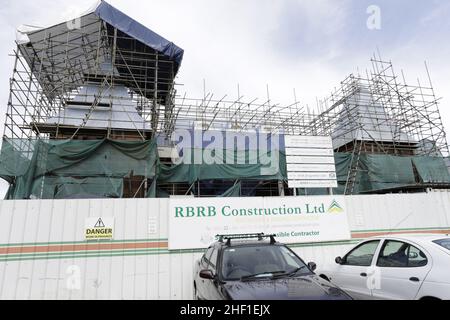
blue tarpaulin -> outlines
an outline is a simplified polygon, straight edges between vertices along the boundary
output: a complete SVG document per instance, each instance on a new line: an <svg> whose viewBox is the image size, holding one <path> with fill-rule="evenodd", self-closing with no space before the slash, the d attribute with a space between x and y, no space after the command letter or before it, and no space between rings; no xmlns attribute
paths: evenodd
<svg viewBox="0 0 450 320"><path fill-rule="evenodd" d="M144 44L157 51L164 54L179 65L181 65L184 53L184 50L178 47L173 43L169 41L157 34L104 1L102 1L95 11L95 13L98 17L117 29L138 40Z"/></svg>

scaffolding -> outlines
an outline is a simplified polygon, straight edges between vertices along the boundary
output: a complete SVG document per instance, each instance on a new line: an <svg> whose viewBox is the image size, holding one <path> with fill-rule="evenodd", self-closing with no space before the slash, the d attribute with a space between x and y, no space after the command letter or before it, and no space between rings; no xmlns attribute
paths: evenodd
<svg viewBox="0 0 450 320"><path fill-rule="evenodd" d="M13 73L10 83L10 92L3 137L24 142L39 139L77 139L100 138L134 140L146 140L156 135L161 113L171 117L175 92L175 78L181 63L183 51L171 43L147 30L153 41L159 41L158 45L121 31L121 28L104 16L112 7L103 1L96 10L79 18L79 26L75 28L69 23L64 23L48 28L28 31L21 34L26 40L18 41L13 55L15 59ZM27 145L19 147L22 150L27 151ZM136 34L143 27L139 25Z"/></svg>
<svg viewBox="0 0 450 320"><path fill-rule="evenodd" d="M364 75L358 74L352 74L343 81L340 87L336 89L325 99L319 101L318 106L320 113L311 123L310 128L305 134L332 135L335 152L350 152L352 156L345 189L345 194L353 194L357 175L361 171L360 160L362 154L379 154L399 156L416 156L439 157L445 160L448 166L449 149L443 124L439 109L439 99L435 94L427 64L425 62L425 67L428 78L428 85L422 85L419 79L415 85L406 83L403 70L400 76L395 73L392 63L375 56L371 59L372 69L366 71Z"/></svg>
<svg viewBox="0 0 450 320"><path fill-rule="evenodd" d="M237 100L230 99L226 96L216 99L212 93L205 93L203 98L198 99L177 95L174 82L170 91L165 92L165 101L160 100L155 104L156 100L135 94L139 89L133 88L119 94L116 77L112 81L114 87L105 80L101 85L110 104L98 98L100 89L86 90L86 81L78 84L78 89L56 95L50 104L48 96L36 80L40 73L21 71L16 65L11 83L11 95L4 135L9 138L19 138L19 142L33 144L33 139L93 139L98 135L112 139L144 140L157 137L159 146L170 149L174 147L171 137L175 130L181 129L205 131L212 130L245 134L256 129L275 134L306 135L332 135L335 153L351 153L351 159L344 189L345 194L356 194L355 183L362 168L360 163L362 154L374 154L400 156L426 156L447 159L449 154L446 137L439 110L439 100L435 95L431 80L427 86L406 84L403 74L399 78L394 72L392 63L373 58L371 62L374 69L366 72L365 76L351 74L326 99L318 100L316 109L302 105L298 100L294 91L292 103L285 106L272 102L269 95L263 100L246 98L238 91ZM211 196L236 185L236 181L215 181L216 186L209 191L198 180L195 184L181 183L162 183L159 188L167 194ZM243 193L258 188L258 195L288 195L292 193L285 181L250 181L249 185L242 185ZM103 108L116 104L118 99L121 105L134 105L140 117L121 117L115 122L97 112ZM85 116L75 119L82 122L77 126L64 126L70 118L62 109L79 100L87 101ZM16 64L27 68L19 51L16 56ZM171 166L170 152L160 159L162 163ZM58 117L62 117L64 121L56 121L56 126L42 125ZM134 108L126 108L115 113L132 113ZM89 84L97 86L99 82L93 82L88 78ZM162 96L153 89L150 94ZM26 83L37 89L29 90ZM152 182L147 181L146 190Z"/></svg>
<svg viewBox="0 0 450 320"><path fill-rule="evenodd" d="M448 165L449 150L436 96L427 66L428 83L407 84L402 70L400 76L395 73L392 63L375 56L371 59L371 69L363 73L351 74L325 99L318 100L314 108L299 102L294 89L291 103L284 105L274 102L267 86L267 98L246 98L238 87L236 100L228 96L218 97L205 91L203 97L198 99L177 93L176 77L183 57L183 50L124 15L103 1L95 10L82 16L76 29L69 23L23 32L13 55L15 59L3 137L23 159L32 160L37 142L46 141L57 147L56 141L89 141L102 139L135 142L157 141L159 148L159 161L170 169L174 145L170 138L176 130L219 131L245 135L256 130L268 133L313 136L332 136L336 154L350 155L342 193L349 194L357 193L357 180L365 169L360 165L366 154L405 157L423 156L445 159ZM213 196L240 187L240 193L271 196L294 194L287 186L287 177L249 179L240 182L238 173L233 179L211 179L215 182L158 182L160 191L169 195L184 195ZM149 172L143 176L133 176L133 171L126 181L129 196L145 197L155 182ZM38 155L38 163L46 163L48 154L41 150Z"/></svg>
<svg viewBox="0 0 450 320"><path fill-rule="evenodd" d="M319 101L318 108L321 112L311 123L308 133L320 134L333 136L336 151L351 151L358 149L355 142L362 141L362 151L373 153L400 155L422 155L447 157L449 153L445 132L439 109L439 100L435 94L426 64L429 84L422 86L419 80L417 85L406 84L403 70L400 77L395 73L392 63L374 58L370 60L373 68L364 75L358 74L352 74L344 80L339 88L334 90L328 98Z"/></svg>
<svg viewBox="0 0 450 320"><path fill-rule="evenodd" d="M141 142L142 148L146 148L149 142L155 139L162 113L169 118L172 113L175 93L175 79L183 58L183 50L124 14L102 0L95 8L76 19L46 28L24 27L18 30L17 46L13 53L14 63L4 129L3 149L4 158L10 156L20 163L36 163L45 167L49 161L47 148L64 142L104 140L108 141ZM146 197L148 182L153 173L135 176L140 168L131 166L123 180L123 193L128 197ZM81 183L98 178L79 172L70 184ZM42 178L42 190L32 195L40 197L44 189L44 184L56 177L50 172ZM9 176L11 186L18 187L19 176ZM104 179L110 178L118 173L108 172ZM22 175L27 174L16 165L13 171L20 171Z"/></svg>
<svg viewBox="0 0 450 320"><path fill-rule="evenodd" d="M356 193L355 185L361 171L369 172L366 168L362 168L361 159L364 155L381 155L399 157L417 157L440 158L450 168L448 143L439 109L439 100L436 96L426 62L425 67L429 82L424 86L418 79L416 84L407 84L403 71L400 76L395 73L392 62L374 56L371 60L372 68L363 74L351 74L325 99L317 100L316 109L301 105L298 101L294 90L294 102L286 107L272 102L268 91L267 100L260 102L256 99L245 100L238 90L238 97L235 101L227 98L217 99L209 92L203 99L191 99L184 97L176 97L174 117L165 131L167 140L174 128L233 131L244 134L255 129L263 130L267 132L311 136L332 136L335 153L351 154L350 162L343 192L348 195ZM428 183L429 188L448 188L448 182ZM414 188L423 187L426 183L420 184L418 177ZM413 168L417 177L417 168Z"/></svg>
<svg viewBox="0 0 450 320"><path fill-rule="evenodd" d="M275 133L280 132L296 135L329 135L333 137L335 149L339 152L351 152L357 148L356 141L362 141L361 147L363 152L397 155L420 155L448 157L449 153L445 132L439 109L439 99L435 95L430 76L426 86L421 85L419 79L417 85L407 84L403 72L401 77L395 74L392 63L373 58L371 61L373 69L365 74L350 75L327 98L318 100L316 108L302 105L298 102L294 91L294 102L286 106L275 105L271 100L249 99L245 100L241 95L236 100L228 99L226 95L220 99L214 99L214 95L208 92L203 99L194 99L184 96L175 98L174 111L171 116L165 118L166 122L161 123L160 128L164 128L163 132L168 136L177 128L189 129L194 127L200 130L234 130L238 132L245 132L256 128ZM429 77L428 67L426 70Z"/></svg>

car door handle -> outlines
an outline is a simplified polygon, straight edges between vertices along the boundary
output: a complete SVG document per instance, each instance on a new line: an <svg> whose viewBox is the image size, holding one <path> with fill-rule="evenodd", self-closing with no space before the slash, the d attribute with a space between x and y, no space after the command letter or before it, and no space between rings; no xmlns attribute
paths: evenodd
<svg viewBox="0 0 450 320"><path fill-rule="evenodd" d="M409 280L413 282L420 282L420 279L416 277L411 277Z"/></svg>
<svg viewBox="0 0 450 320"><path fill-rule="evenodd" d="M367 273L361 273L361 275L360 273L361 277L367 277Z"/></svg>

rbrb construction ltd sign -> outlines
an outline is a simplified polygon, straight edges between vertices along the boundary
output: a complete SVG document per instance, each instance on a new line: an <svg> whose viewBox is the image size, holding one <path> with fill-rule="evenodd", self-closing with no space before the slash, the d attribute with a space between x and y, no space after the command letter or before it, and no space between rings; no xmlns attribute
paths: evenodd
<svg viewBox="0 0 450 320"><path fill-rule="evenodd" d="M301 197L259 198L213 198L203 199L181 198L171 199L169 207L169 246L170 250L205 248L215 241L215 236L219 234L264 233L277 235L278 240L284 243L308 243L338 241L351 239L344 197L336 196L325 196L323 197Z"/></svg>

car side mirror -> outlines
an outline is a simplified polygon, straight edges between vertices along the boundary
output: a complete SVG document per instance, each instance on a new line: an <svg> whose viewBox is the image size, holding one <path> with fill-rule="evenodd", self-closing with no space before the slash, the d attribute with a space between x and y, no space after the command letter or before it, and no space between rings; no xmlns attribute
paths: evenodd
<svg viewBox="0 0 450 320"><path fill-rule="evenodd" d="M201 270L199 274L200 278L208 280L214 280L215 278L215 277L212 271L210 270Z"/></svg>
<svg viewBox="0 0 450 320"><path fill-rule="evenodd" d="M317 264L314 262L310 262L308 263L308 267L311 271L315 271L317 268Z"/></svg>
<svg viewBox="0 0 450 320"><path fill-rule="evenodd" d="M343 260L341 257L337 257L335 260L335 261L337 264L342 265L344 261Z"/></svg>

